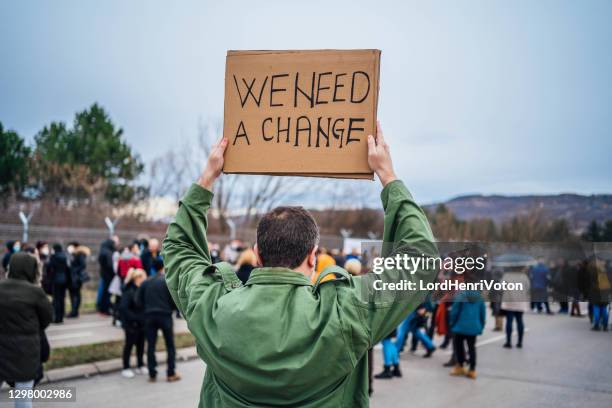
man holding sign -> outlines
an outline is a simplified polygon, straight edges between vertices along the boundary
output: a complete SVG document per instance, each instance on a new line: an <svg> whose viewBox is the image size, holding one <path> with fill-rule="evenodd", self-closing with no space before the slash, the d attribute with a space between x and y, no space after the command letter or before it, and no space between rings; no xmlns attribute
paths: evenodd
<svg viewBox="0 0 612 408"><path fill-rule="evenodd" d="M166 277L170 291L196 339L198 353L207 366L200 397L200 407L260 407L279 406L311 408L330 407L365 407L369 405L367 351L387 335L423 300L425 293L417 291L404 294L402 298L386 298L372 291L373 281L394 282L402 280L432 282L435 277L435 270L408 271L401 269L387 269L380 275L370 274L354 277L340 267L332 266L323 271L314 285L309 281L314 269L319 233L317 225L311 215L301 207L279 207L266 214L258 225L255 249L260 267L254 270L244 286L227 263L212 264L206 237L207 215L213 197L212 186L223 170L225 150L232 141L224 137L213 149L200 179L191 187L182 200L175 220L169 227L163 247L167 268ZM410 249L420 255L435 256L437 252L427 219L404 185L395 175L388 148L379 125L375 136L367 136L367 163L383 184L381 196L385 212L384 241L390 244L385 257ZM323 277L334 274L335 279L322 283Z"/></svg>

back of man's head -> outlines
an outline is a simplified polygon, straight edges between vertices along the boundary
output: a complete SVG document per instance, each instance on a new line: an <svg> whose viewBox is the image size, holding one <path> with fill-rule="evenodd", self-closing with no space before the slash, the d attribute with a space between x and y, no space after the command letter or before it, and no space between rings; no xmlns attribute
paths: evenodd
<svg viewBox="0 0 612 408"><path fill-rule="evenodd" d="M260 221L257 228L257 248L263 267L283 267L294 269L300 266L319 241L319 232L317 224L311 214L302 207L277 207L266 214Z"/></svg>

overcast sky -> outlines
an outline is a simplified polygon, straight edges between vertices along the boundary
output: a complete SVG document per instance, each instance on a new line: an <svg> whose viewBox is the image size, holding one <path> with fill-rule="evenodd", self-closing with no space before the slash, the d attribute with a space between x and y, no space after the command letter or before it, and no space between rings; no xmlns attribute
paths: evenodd
<svg viewBox="0 0 612 408"><path fill-rule="evenodd" d="M194 139L199 121L222 119L225 53L229 49L377 48L382 50L379 115L399 173L420 202L432 202L467 193L508 194L574 192L583 193L612 193L612 0L502 1L257 1L0 1L0 122L29 139L50 120L72 121L74 113L97 101L109 111L113 120L124 129L127 140L146 161L181 141Z"/></svg>

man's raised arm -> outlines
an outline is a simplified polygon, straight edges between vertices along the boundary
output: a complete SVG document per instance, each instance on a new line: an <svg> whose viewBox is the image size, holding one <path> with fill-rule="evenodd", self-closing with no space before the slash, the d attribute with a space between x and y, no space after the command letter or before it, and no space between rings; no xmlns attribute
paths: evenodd
<svg viewBox="0 0 612 408"><path fill-rule="evenodd" d="M406 253L418 257L437 257L437 250L428 220L421 208L417 205L406 187L395 175L388 146L384 139L380 124L377 124L377 137L368 136L368 161L372 169L378 176L383 186L381 197L385 213L382 258ZM371 273L361 277L358 289L362 307L366 309L365 317L371 343L375 344L387 335L413 310L425 299L426 292L418 289L419 281L431 282L435 278L437 271L423 268L413 271L387 267L381 275ZM387 289L379 292L374 291L375 280L380 280L377 287L382 287L381 283L397 283L403 281L413 282L416 286L416 290L396 292Z"/></svg>
<svg viewBox="0 0 612 408"><path fill-rule="evenodd" d="M197 183L192 185L181 201L174 221L169 226L163 245L163 250L168 288L178 308L185 317L189 319L194 306L206 288L215 281L212 275L203 276L203 272L211 263L206 234L207 225L207 212L213 199L212 185L221 172L223 165L223 156L227 143L227 139L222 139L214 145L205 168Z"/></svg>

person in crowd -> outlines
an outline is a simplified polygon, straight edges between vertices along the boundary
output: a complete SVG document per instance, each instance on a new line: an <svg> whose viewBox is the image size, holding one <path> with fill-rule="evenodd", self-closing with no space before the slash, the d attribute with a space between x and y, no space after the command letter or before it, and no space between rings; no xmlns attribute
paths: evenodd
<svg viewBox="0 0 612 408"><path fill-rule="evenodd" d="M444 367L451 367L455 366L457 362L456 355L456 350L454 340L453 342L454 335L450 327L451 310L454 304L452 300L454 296L452 294L451 296L443 298L440 302L436 311L437 312L435 317L437 321L437 333L444 336L443 342L439 345L441 349L446 349L450 343L451 345L451 355L448 361L443 364Z"/></svg>
<svg viewBox="0 0 612 408"><path fill-rule="evenodd" d="M130 245L125 247L121 253L121 256L118 262L118 274L122 281L126 278L127 274L130 269L143 269L143 264L141 260L140 253L140 243L137 241L133 241Z"/></svg>
<svg viewBox="0 0 612 408"><path fill-rule="evenodd" d="M493 331L503 331L504 315L503 311L501 308L501 302L503 291L494 289L489 292L491 314L494 319ZM489 272L489 278L495 282L500 282L503 277L503 268L492 268Z"/></svg>
<svg viewBox="0 0 612 408"><path fill-rule="evenodd" d="M211 260L212 263L217 263L222 261L221 257L221 253L219 244L214 243L210 243L209 245Z"/></svg>
<svg viewBox="0 0 612 408"><path fill-rule="evenodd" d="M125 342L123 350L123 368L121 375L126 378L133 378L135 374L148 374L148 370L144 365L144 352L145 338L144 321L145 321L143 308L137 301L136 295L138 289L148 276L143 269L135 269L131 268L127 274L124 283L123 293L119 307L120 317L125 335ZM137 369L134 371L130 369L130 362L131 350L135 347L136 351Z"/></svg>
<svg viewBox="0 0 612 408"><path fill-rule="evenodd" d="M524 330L523 314L528 309L528 300L530 297L530 280L528 272L525 268L519 267L508 269L503 275L502 280L510 284L515 284L516 289L512 290L503 290L502 297L501 307L506 318L506 341L503 346L505 348L512 348L511 340L513 329L513 321L516 321L518 335L518 339L516 345L517 348L522 348L523 344ZM522 286L522 290L517 289Z"/></svg>
<svg viewBox="0 0 612 408"><path fill-rule="evenodd" d="M552 313L548 300L548 291L550 271L546 264L541 259L538 263L529 269L529 276L531 288L531 309L541 313L543 309L542 306L543 304L547 314L551 315Z"/></svg>
<svg viewBox="0 0 612 408"><path fill-rule="evenodd" d="M476 379L476 336L481 335L485 325L486 313L486 307L480 292L476 291L462 291L455 296L450 315L450 327L453 334L453 340L455 344L456 356L457 363L451 371L450 374L454 376L461 375L465 375L469 378ZM469 355L469 370L465 371L464 365L466 361L465 350L466 344Z"/></svg>
<svg viewBox="0 0 612 408"><path fill-rule="evenodd" d="M91 252L89 248L75 241L70 244L67 249L71 257L70 262L70 283L69 290L71 305L71 311L67 317L71 318L75 318L79 316L79 310L81 303L81 289L83 284L87 282L90 278L87 272L87 259Z"/></svg>
<svg viewBox="0 0 612 408"><path fill-rule="evenodd" d="M153 267L153 260L161 257L160 250L159 246L160 246L158 239L154 238L148 241L143 240L143 246L141 256L142 267L147 273L149 277L156 271Z"/></svg>
<svg viewBox="0 0 612 408"><path fill-rule="evenodd" d="M53 295L53 283L49 268L49 263L51 256L51 252L48 243L42 241L38 241L37 245L39 256L39 268L41 279L41 286L45 293L51 296Z"/></svg>
<svg viewBox="0 0 612 408"><path fill-rule="evenodd" d="M594 255L588 262L587 267L588 275L591 282L591 287L589 299L592 312L592 325L591 329L594 331L608 331L609 316L608 311L611 288L610 279L606 270L605 262Z"/></svg>
<svg viewBox="0 0 612 408"><path fill-rule="evenodd" d="M243 251L244 247L241 241L237 239L233 239L229 244L225 246L223 252L222 257L225 261L230 263L235 264L238 258L239 254Z"/></svg>
<svg viewBox="0 0 612 408"><path fill-rule="evenodd" d="M356 259L360 261L361 261L361 256L360 252L358 248L352 248L351 251L351 253L346 256L345 261L352 259Z"/></svg>
<svg viewBox="0 0 612 408"><path fill-rule="evenodd" d="M198 182L190 188L181 202L174 222L169 225L162 252L166 262L168 287L197 341L199 355L208 365L201 393L200 406L209 408L244 405L264 406L365 407L369 405L367 351L384 338L424 299L424 293L410 292L390 303L385 295L375 296L372 283L378 279L384 284L401 280L432 283L438 271L431 269L408 270L391 268L378 275L368 274L354 277L338 266L332 266L323 273L340 275L337 279L313 285L310 279L314 272L319 230L311 214L301 207L277 207L261 217L257 229L255 250L260 267L252 272L247 286L243 286L228 264L211 265L206 237L207 223L206 214L212 202L212 187L223 167L223 155L229 140L223 139L213 147L207 164ZM384 242L394 243L394 253L384 251L383 256L391 256L395 253L417 253L427 257L437 257L437 248L426 216L394 173L389 150L379 126L376 137L368 135L368 162L383 186L381 197L385 211ZM240 334L249 332L248 339Z"/></svg>
<svg viewBox="0 0 612 408"><path fill-rule="evenodd" d="M241 282L245 285L248 280L252 270L257 266L257 259L255 253L252 249L248 248L241 253L239 257L236 265L237 269L236 273Z"/></svg>
<svg viewBox="0 0 612 408"><path fill-rule="evenodd" d="M334 259L336 265L340 267L344 267L345 265L346 259L343 252L339 248L335 248L331 250L331 255Z"/></svg>
<svg viewBox="0 0 612 408"><path fill-rule="evenodd" d="M41 275L42 277L42 274L49 259L50 255L50 249L48 243L45 241L37 241L36 243L36 247L39 259L39 267Z"/></svg>
<svg viewBox="0 0 612 408"><path fill-rule="evenodd" d="M176 308L175 304L170 294L165 280L164 265L162 259L156 259L153 263L156 273L143 282L137 293L137 304L142 306L144 310L145 322L145 334L147 342L147 361L149 377L149 382L155 382L157 378L157 364L155 354L155 349L158 331L161 330L165 342L167 353L167 381L172 382L180 380L181 376L175 371L175 352L172 313Z"/></svg>
<svg viewBox="0 0 612 408"><path fill-rule="evenodd" d="M427 333L426 328L429 317L431 315L432 305L430 301L426 301L417 308L414 313L408 324L408 330L412 337L410 352L415 353L419 341L427 351L423 356L423 358L430 358L436 350L436 348L432 340Z"/></svg>
<svg viewBox="0 0 612 408"><path fill-rule="evenodd" d="M582 296L580 285L580 275L582 267L582 262L579 260L571 260L568 271L568 287L569 285L568 294L571 301L570 312L570 316L575 317L583 317L580 305L580 301Z"/></svg>
<svg viewBox="0 0 612 408"><path fill-rule="evenodd" d="M352 275L354 276L358 276L362 275L363 270L362 272L363 267L361 262L356 259L352 259L344 263L344 269Z"/></svg>
<svg viewBox="0 0 612 408"><path fill-rule="evenodd" d="M438 334L444 335L443 341L440 345L440 348L445 349L451 344L451 355L448 361L443 364L444 367L452 367L456 365L456 355L455 344L453 340L454 335L450 329L450 316L454 298L456 293L453 291L445 291L440 294L440 299L438 303L438 307L435 311L435 314L432 318L436 320L436 325L438 328ZM447 280L456 281L460 283L463 282L463 274L458 274L449 268L443 268L444 274L440 274L439 277L440 282ZM433 339L433 336L428 333L429 337Z"/></svg>
<svg viewBox="0 0 612 408"><path fill-rule="evenodd" d="M393 343L393 338L397 336L397 330L395 329L384 338L382 342L383 364L383 371L373 376L376 379L391 379L394 377L402 377L402 373L400 367L399 351L394 342Z"/></svg>
<svg viewBox="0 0 612 408"><path fill-rule="evenodd" d="M11 256L15 253L20 251L21 247L20 241L13 241L11 240L6 242L6 251L2 258L2 263L3 275L6 276Z"/></svg>
<svg viewBox="0 0 612 408"><path fill-rule="evenodd" d="M312 284L316 283L320 275L326 268L330 266L335 265L335 259L328 254L325 248L321 248L317 253L315 271L311 278ZM335 277L332 273L324 277L321 283L329 281L334 279Z"/></svg>
<svg viewBox="0 0 612 408"><path fill-rule="evenodd" d="M44 370L43 363L49 360L50 352L50 346L44 330L41 330L40 337L40 362L38 371L34 381L34 387L44 378ZM37 272L35 281L31 282L36 286L40 286L43 271L41 265L41 261L38 250L39 245L32 246L27 243L22 244L21 252L29 254L35 258L37 262ZM6 381L11 387L15 387L15 381Z"/></svg>
<svg viewBox="0 0 612 408"><path fill-rule="evenodd" d="M53 246L53 253L50 258L47 272L50 280L52 283L52 289L54 317L53 322L57 324L63 323L65 312L65 297L67 289L71 286L71 281L69 261L66 253L65 253L61 244L55 243Z"/></svg>
<svg viewBox="0 0 612 408"><path fill-rule="evenodd" d="M34 283L38 280L38 260L28 253L14 253L9 262L7 279L0 282L0 386L4 381L13 383L16 390L28 390L33 388L35 379L41 376L42 371L41 358L43 354L41 346L44 342L42 338L44 331L52 319L52 307L43 290ZM21 407L31 407L31 400L20 400Z"/></svg>
<svg viewBox="0 0 612 408"><path fill-rule="evenodd" d="M119 239L115 237L112 239L105 240L101 245L98 257L100 276L97 301L96 305L99 313L107 316L111 315L110 310L111 300L111 296L108 290L115 275L114 261L113 256L118 246Z"/></svg>
<svg viewBox="0 0 612 408"><path fill-rule="evenodd" d="M148 276L152 268L152 264L153 258L152 254L149 248L149 240L144 238L139 240L140 250L140 257L143 271L144 269Z"/></svg>
<svg viewBox="0 0 612 408"><path fill-rule="evenodd" d="M552 271L551 282L554 292L555 298L559 303L560 307L558 311L559 314L569 314L569 284L570 268L568 260L560 258L552 264L551 273Z"/></svg>

